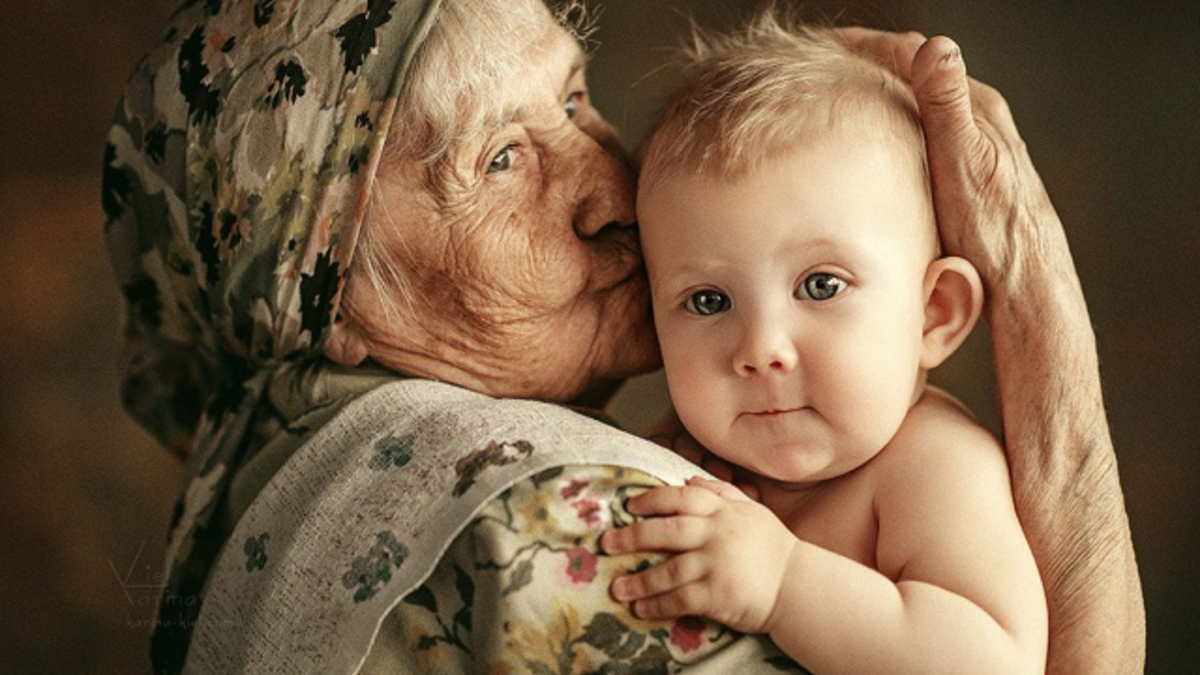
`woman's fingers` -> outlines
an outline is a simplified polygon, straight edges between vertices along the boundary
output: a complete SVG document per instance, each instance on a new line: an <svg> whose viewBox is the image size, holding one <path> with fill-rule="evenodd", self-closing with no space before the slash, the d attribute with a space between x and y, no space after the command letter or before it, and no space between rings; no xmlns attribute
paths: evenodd
<svg viewBox="0 0 1200 675"><path fill-rule="evenodd" d="M853 51L863 55L889 68L904 80L909 81L914 58L918 50L926 41L926 37L919 32L896 33L855 26L832 28L832 34Z"/></svg>
<svg viewBox="0 0 1200 675"><path fill-rule="evenodd" d="M612 582L611 591L613 598L619 602L628 602L662 594L698 580L704 576L705 570L702 559L698 554L684 553L670 558L641 572L619 577Z"/></svg>
<svg viewBox="0 0 1200 675"><path fill-rule="evenodd" d="M669 517L647 519L624 527L610 530L603 534L600 541L602 549L609 555L618 555L627 553L657 551L664 552L679 552L693 550L702 546L708 539L708 522L703 518L688 516L673 516Z"/></svg>
<svg viewBox="0 0 1200 675"><path fill-rule="evenodd" d="M996 89L968 77L961 51L951 39L941 36L932 38L919 49L913 63L912 83L925 133L931 181L939 230L947 254L965 257L979 270L992 300L1000 296L1004 280L1013 277L1013 261L1047 261L1058 257L1074 276L1060 222L1017 129L1007 102ZM1036 245L1036 254L1028 248Z"/></svg>
<svg viewBox="0 0 1200 675"><path fill-rule="evenodd" d="M927 148L934 187L958 202L966 201L978 208L970 192L977 186L987 183L997 171L999 141L1009 145L1020 140L1008 104L995 88L969 78L960 48L949 37L937 36L927 41L917 52L912 69L912 84L926 135ZM963 251L951 250L956 255Z"/></svg>
<svg viewBox="0 0 1200 675"><path fill-rule="evenodd" d="M973 138L979 134L972 110L971 88L959 46L945 36L937 36L927 41L917 52L912 67L912 86L920 111L922 123L929 137L930 152L951 150L958 151L977 141Z"/></svg>

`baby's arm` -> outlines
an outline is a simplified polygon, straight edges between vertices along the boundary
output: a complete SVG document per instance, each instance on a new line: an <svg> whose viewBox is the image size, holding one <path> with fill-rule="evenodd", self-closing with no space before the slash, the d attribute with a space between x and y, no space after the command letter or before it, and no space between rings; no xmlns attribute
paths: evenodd
<svg viewBox="0 0 1200 675"><path fill-rule="evenodd" d="M879 526L876 570L796 538L765 508L749 502L707 499L698 488L663 488L641 496L646 502L629 504L645 513L684 514L680 517L654 519L606 536L605 550L656 549L684 553L613 586L617 600L635 599L634 612L650 617L700 613L742 630L768 632L779 647L816 673L1041 673L1045 665L1046 611L1039 577L1014 513L1002 451L991 436L939 402L921 404L890 448L874 460L880 478L875 505Z"/></svg>
<svg viewBox="0 0 1200 675"><path fill-rule="evenodd" d="M881 463L875 505L879 531L876 549L876 571L812 545L801 544L796 568L800 573L789 576L777 630L771 633L777 644L816 673L962 673L1044 673L1047 636L1046 604L1037 569L1015 514L1003 451L995 439L940 396L932 395L920 402L888 450L874 460Z"/></svg>

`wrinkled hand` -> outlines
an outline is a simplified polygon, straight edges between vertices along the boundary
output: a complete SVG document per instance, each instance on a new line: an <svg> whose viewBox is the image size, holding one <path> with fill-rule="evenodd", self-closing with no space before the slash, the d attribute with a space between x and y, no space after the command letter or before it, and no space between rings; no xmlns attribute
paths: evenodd
<svg viewBox="0 0 1200 675"><path fill-rule="evenodd" d="M732 483L748 497L756 501L760 499L760 492L756 482L757 476L726 461L703 446L688 432L675 412L673 407L664 417L646 432L646 439L671 450L686 460L700 467L722 481Z"/></svg>
<svg viewBox="0 0 1200 675"><path fill-rule="evenodd" d="M994 88L968 77L960 49L951 39L940 36L927 39L915 32L903 35L853 27L837 29L836 34L852 48L889 66L913 87L926 137L927 150L937 221L946 253L967 258L979 270L991 297L1007 299L1004 288L1020 289L1020 273L1032 267L1077 284L1060 221L1019 134L1006 101Z"/></svg>
<svg viewBox="0 0 1200 675"><path fill-rule="evenodd" d="M610 555L654 551L676 554L661 563L641 572L617 578L610 589L617 602L631 602L634 615L648 620L689 615L702 615L742 632L769 633L784 579L792 563L798 540L771 511L750 499L731 484L697 477L689 480L686 486L659 487L630 499L626 508L635 515L656 516L604 534L601 540L602 549Z"/></svg>

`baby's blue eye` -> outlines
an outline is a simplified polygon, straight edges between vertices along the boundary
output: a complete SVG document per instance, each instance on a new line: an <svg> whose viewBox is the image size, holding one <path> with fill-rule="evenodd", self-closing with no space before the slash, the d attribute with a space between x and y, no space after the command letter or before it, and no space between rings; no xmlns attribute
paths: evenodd
<svg viewBox="0 0 1200 675"><path fill-rule="evenodd" d="M716 314L727 310L730 305L729 299L724 293L711 289L706 289L693 293L688 299L685 305L687 310L693 313L705 316Z"/></svg>
<svg viewBox="0 0 1200 675"><path fill-rule="evenodd" d="M831 299L846 287L846 282L837 276L826 273L816 273L804 278L802 285L802 295L817 302Z"/></svg>
<svg viewBox="0 0 1200 675"><path fill-rule="evenodd" d="M487 168L485 173L490 174L506 171L511 167L513 151L516 144L509 144L494 156Z"/></svg>

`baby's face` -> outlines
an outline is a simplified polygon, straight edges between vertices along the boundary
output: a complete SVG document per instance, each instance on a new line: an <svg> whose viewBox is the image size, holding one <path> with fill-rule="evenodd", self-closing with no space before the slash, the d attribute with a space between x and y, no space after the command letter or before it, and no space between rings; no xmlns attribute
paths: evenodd
<svg viewBox="0 0 1200 675"><path fill-rule="evenodd" d="M736 182L671 174L638 195L639 220L652 291L654 313L672 400L683 422L700 442L728 460L777 480L798 483L831 478L855 469L880 451L895 433L914 400L918 388L925 306L924 275L936 249L932 210L916 157L908 161L893 142L844 138L840 136L805 144Z"/></svg>

